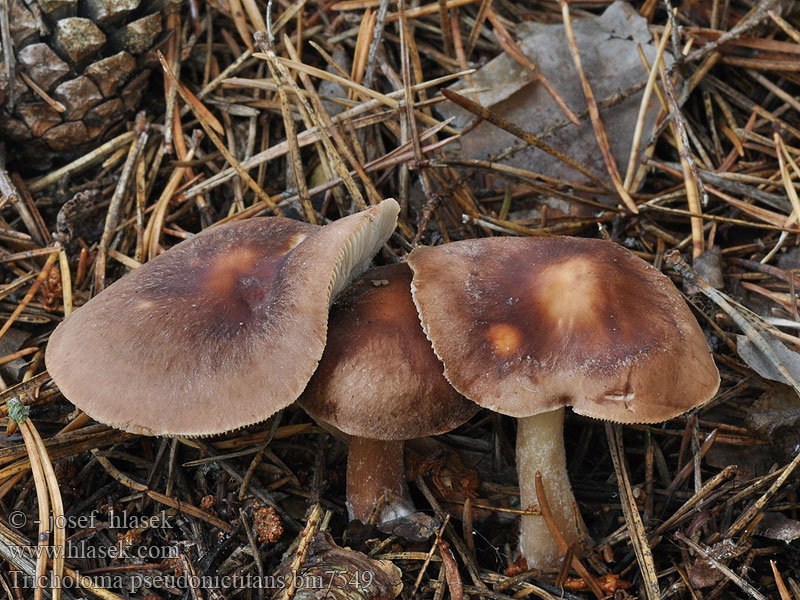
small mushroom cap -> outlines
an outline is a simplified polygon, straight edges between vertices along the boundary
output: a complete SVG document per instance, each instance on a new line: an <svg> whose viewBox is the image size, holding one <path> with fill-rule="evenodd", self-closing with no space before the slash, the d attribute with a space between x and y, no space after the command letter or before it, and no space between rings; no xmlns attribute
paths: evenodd
<svg viewBox="0 0 800 600"><path fill-rule="evenodd" d="M657 422L672 418L710 399L719 387L719 375L702 331L675 286L660 272L620 246L601 240L573 238L506 238L496 237L415 249L408 258L414 273L412 291L424 328L436 352L445 365L445 376L462 395L497 412L522 418L568 405L582 415L623 423Z"/></svg>
<svg viewBox="0 0 800 600"><path fill-rule="evenodd" d="M73 313L52 334L46 351L46 367L66 397L96 420L130 432L157 435L203 436L225 432L264 420L296 399L313 373L324 349L329 305L353 274L362 271L394 229L399 206L391 199L379 205L321 227L283 218L256 218L209 229L181 243L114 283Z"/></svg>
<svg viewBox="0 0 800 600"><path fill-rule="evenodd" d="M450 386L442 374L443 366L436 356L423 332L411 295L411 271L405 263L370 269L336 301L330 315L328 342L318 369L298 402L315 418L331 424L350 435L381 440L404 440L447 432L465 422L480 409L477 405L465 399Z"/></svg>

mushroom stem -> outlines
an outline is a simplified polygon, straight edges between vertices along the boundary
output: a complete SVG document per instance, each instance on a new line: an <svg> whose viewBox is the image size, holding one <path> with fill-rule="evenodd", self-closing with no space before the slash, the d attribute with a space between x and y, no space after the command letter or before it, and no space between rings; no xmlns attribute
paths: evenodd
<svg viewBox="0 0 800 600"><path fill-rule="evenodd" d="M350 441L347 470L347 502L350 518L366 522L379 502L383 503L376 522L389 521L412 513L414 509L405 480L404 467L404 442L367 439L353 436Z"/></svg>
<svg viewBox="0 0 800 600"><path fill-rule="evenodd" d="M521 502L522 508L538 506L534 476L537 471L541 472L549 506L559 529L568 543L576 541L579 536L572 510L574 499L567 472L563 435L564 408L518 419L517 436L517 467L519 479ZM552 537L542 516L522 516L520 546L529 568L557 568L563 555Z"/></svg>

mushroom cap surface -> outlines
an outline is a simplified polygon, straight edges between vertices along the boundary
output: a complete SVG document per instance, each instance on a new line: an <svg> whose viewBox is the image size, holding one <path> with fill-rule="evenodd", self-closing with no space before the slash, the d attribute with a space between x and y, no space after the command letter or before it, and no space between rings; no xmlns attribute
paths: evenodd
<svg viewBox="0 0 800 600"><path fill-rule="evenodd" d="M680 294L669 279L652 266L616 244L602 240L563 237L549 238L508 238L498 237L456 242L436 247L414 249L408 261L414 272L412 292L425 331L445 368L445 376L458 391L478 404L504 414L521 418L567 406L585 416L623 423L657 422L670 419L710 399L719 387L719 375L703 333Z"/></svg>
<svg viewBox="0 0 800 600"><path fill-rule="evenodd" d="M96 420L130 432L157 435L203 436L226 432L264 420L296 399L313 373L325 347L329 305L354 273L361 272L394 229L399 206L391 199L379 205L321 227L279 217L255 218L211 228L177 245L109 286L59 325L50 338L46 353L46 367L65 396Z"/></svg>
<svg viewBox="0 0 800 600"><path fill-rule="evenodd" d="M481 408L456 392L443 376L443 365L436 357L422 329L411 295L411 271L405 263L370 269L366 272L335 302L330 314L328 342L318 368L299 400L304 409L317 419L331 424L350 435L378 440L403 440L448 432L466 421Z"/></svg>

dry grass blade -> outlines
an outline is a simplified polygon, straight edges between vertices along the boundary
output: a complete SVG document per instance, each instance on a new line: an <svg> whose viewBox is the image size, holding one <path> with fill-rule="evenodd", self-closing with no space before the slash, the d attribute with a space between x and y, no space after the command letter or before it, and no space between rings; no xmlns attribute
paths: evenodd
<svg viewBox="0 0 800 600"><path fill-rule="evenodd" d="M268 208L277 216L282 216L283 212L266 192L258 185L229 151L226 146L217 135L214 129L208 121L206 121L202 112L195 112L195 115L212 142L229 163L236 172L248 185L255 194L259 200L263 201ZM188 90L178 81L165 59L163 55L159 52L158 54L163 70L174 87L188 105L195 109L195 105L191 103L185 94Z"/></svg>
<svg viewBox="0 0 800 600"><path fill-rule="evenodd" d="M762 227L780 231L795 232L799 229L797 224L786 227L786 216L757 206L747 202L740 200L706 185L707 190L713 195L721 199L728 204L737 209L768 224L768 226L739 219L706 214L699 214L691 211L680 209L671 209L652 204L643 206L649 209L675 213L706 220L735 223L751 227Z"/></svg>
<svg viewBox="0 0 800 600"><path fill-rule="evenodd" d="M796 223L800 223L800 199L791 179L786 163L787 161L791 164L796 176L800 170L788 150L778 131L774 132L775 149L779 166L779 170L784 188L792 206L793 211L786 223L787 226Z"/></svg>
<svg viewBox="0 0 800 600"><path fill-rule="evenodd" d="M767 598L741 577L740 577L723 563L715 558L712 553L695 542L689 539L679 532L675 532L673 535L676 540L685 544L711 564L747 594L755 600L768 600Z"/></svg>
<svg viewBox="0 0 800 600"><path fill-rule="evenodd" d="M571 122L577 126L582 124L580 120L569 107L564 99L544 75L529 58L525 55L506 29L492 9L488 8L487 17L492 24L498 42L508 55L524 68L530 72L534 79L538 80L555 102L558 107Z"/></svg>
<svg viewBox="0 0 800 600"><path fill-rule="evenodd" d="M659 600L661 596L653 557L635 498L633 494L625 465L625 459L620 426L606 423L605 427L612 459L622 502L623 512L632 544L634 549L643 579L645 593L650 600Z"/></svg>
<svg viewBox="0 0 800 600"><path fill-rule="evenodd" d="M242 53L224 69L197 94L197 99L202 99L215 90L222 84L246 66L252 56L254 49L248 49ZM190 105L185 105L180 112L182 116L190 111Z"/></svg>
<svg viewBox="0 0 800 600"><path fill-rule="evenodd" d="M397 153L393 152L392 157L381 157L363 167L367 173L396 166L414 158L413 150L407 150ZM343 183L342 178L334 178L311 189L309 193L313 195L325 192ZM443 139L442 141L421 147L422 156L440 149L457 139L457 137ZM218 224L234 219L250 217L262 211L264 207L256 203L242 213L218 222ZM397 224L401 234L406 235L408 225ZM297 199L296 195L285 198L284 202L291 202ZM419 161L420 166L426 166L426 160ZM351 178L356 174L352 171Z"/></svg>
<svg viewBox="0 0 800 600"><path fill-rule="evenodd" d="M301 14L306 5L306 0L297 0L283 11L276 21L272 24L271 32L274 36L289 23L294 18ZM257 28L262 31L266 31L266 26ZM256 3L252 0L248 0L254 7ZM256 11L261 18L261 13L257 8ZM292 44L287 44L286 47L287 48Z"/></svg>
<svg viewBox="0 0 800 600"><path fill-rule="evenodd" d="M679 487L692 472L694 465L692 461L689 461L678 473L666 489L666 493L670 495ZM719 431L715 428L707 437L699 449L697 455L700 459L704 458L715 442Z"/></svg>
<svg viewBox="0 0 800 600"><path fill-rule="evenodd" d="M472 29L469 36L465 52L465 56L471 56L481 32L485 20L491 7L493 0L482 0Z"/></svg>
<svg viewBox="0 0 800 600"><path fill-rule="evenodd" d="M447 56L452 56L454 49L453 40L452 25L448 13L446 2L446 0L438 0L439 8L440 25L442 32L443 47L444 51Z"/></svg>
<svg viewBox="0 0 800 600"><path fill-rule="evenodd" d="M24 251L10 254L0 257L0 264L4 263L24 261L26 259L44 256L48 256L52 253L58 251L51 247L37 249Z"/></svg>
<svg viewBox="0 0 800 600"><path fill-rule="evenodd" d="M389 0L380 0L375 18L375 22L367 56L367 62L364 77L362 82L368 89L372 86L378 63L377 57L384 31L389 4ZM311 42L318 50L319 46ZM335 62L330 63L335 65Z"/></svg>
<svg viewBox="0 0 800 600"><path fill-rule="evenodd" d="M88 424L91 419L87 414L79 410L78 410L76 415L70 422L57 432L54 437L78 430Z"/></svg>
<svg viewBox="0 0 800 600"><path fill-rule="evenodd" d="M373 36L377 14L372 12L371 8L367 8L361 23L357 37L353 63L351 71L351 78L356 84L361 84L365 75L371 43ZM348 98L352 100L353 90L348 90ZM298 60L296 56L292 56L292 60Z"/></svg>
<svg viewBox="0 0 800 600"><path fill-rule="evenodd" d="M377 93L378 99L360 104L336 116L332 121L336 124L340 124L346 119L351 119L377 107L382 104L397 108L400 104L394 99L403 95L405 91L401 90L384 95ZM215 188L229 180L236 175L237 171L233 167L225 169L186 191L185 196L190 198ZM241 163L241 167L248 170L288 153L289 149L287 141L283 141L270 148L259 153ZM281 59L284 64L294 69L301 70L305 69L309 74L347 85L356 85L348 80L315 68ZM441 77L413 86L412 91L417 91L445 83L458 77L474 72L470 70ZM298 143L301 148L314 143L320 139L320 133L316 129L301 132L298 136ZM424 122L431 121L433 126L442 126L442 123L425 115L416 115ZM450 134L458 134L454 129L445 126L444 131ZM266 58L265 54L261 54L260 58Z"/></svg>
<svg viewBox="0 0 800 600"><path fill-rule="evenodd" d="M738 517L725 533L725 537L729 538L738 534L754 520L774 496L800 464L800 451L798 451L793 460L781 470L780 475L765 493L761 496L744 512Z"/></svg>
<svg viewBox="0 0 800 600"><path fill-rule="evenodd" d="M229 534L233 534L234 528L229 524L213 515L190 504L172 498L164 494L148 489L146 485L134 480L123 473L118 469L106 458L102 456L95 450L93 450L94 457L101 466L115 479L121 484L138 492L143 492L149 497L161 504L174 508L179 511L205 521L214 526Z"/></svg>
<svg viewBox="0 0 800 600"><path fill-rule="evenodd" d="M333 159L334 165L339 172L356 206L363 210L367 206L362 194L352 177L344 166L343 162L329 136L313 109L308 103L286 68L278 58L264 36L258 36L257 40L260 48L265 54L271 69L274 68L281 80L292 89L302 106L317 128L322 142L329 157Z"/></svg>
<svg viewBox="0 0 800 600"><path fill-rule="evenodd" d="M774 11L768 8L767 13L772 20L782 29L796 42L800 45L800 32Z"/></svg>
<svg viewBox="0 0 800 600"><path fill-rule="evenodd" d="M30 348L25 348L7 355L0 357L0 365L6 364L13 361L23 357L27 356L36 352L39 350L37 347L28 347Z"/></svg>
<svg viewBox="0 0 800 600"><path fill-rule="evenodd" d="M398 108L402 103L394 98L404 96L405 90L384 94L358 84L346 78L340 76L300 62L278 57L277 59L281 64L293 69L307 73L312 76L338 83L366 97L375 99L381 103L392 108ZM437 78L437 82L430 81L411 86L411 91L416 92L440 84L442 79L449 80L456 78L453 74L442 78ZM416 118L428 125L433 126L439 125L440 121L422 112L415 111ZM348 111L348 117L368 111L372 106L368 104L362 104ZM256 53L254 57L268 60L267 55L263 53ZM453 134L458 132L448 128L447 133ZM301 94L298 87L295 93Z"/></svg>
<svg viewBox="0 0 800 600"><path fill-rule="evenodd" d="M547 501L547 498L541 475L537 470L535 477L536 495L540 510L547 527L560 550L566 556L569 552L570 546L566 541L560 531ZM577 557L572 554L572 566L599 600L603 599L606 596L591 574Z"/></svg>
<svg viewBox="0 0 800 600"><path fill-rule="evenodd" d="M254 47L252 37L244 13L241 0L230 0L230 11L232 19L242 41L247 45L248 49L251 53L254 51Z"/></svg>
<svg viewBox="0 0 800 600"><path fill-rule="evenodd" d="M164 505L175 509L185 514L195 517L204 521L230 535L234 533L235 529L226 522L203 510L190 504L172 498L168 496L152 490L147 490L146 495L150 498Z"/></svg>
<svg viewBox="0 0 800 600"><path fill-rule="evenodd" d="M266 30L268 26L263 16L260 8L254 0L242 0L243 5L253 27L258 31L262 31Z"/></svg>
<svg viewBox="0 0 800 600"><path fill-rule="evenodd" d="M371 204L378 204L382 199L374 184L359 160L354 156L340 130L338 126L334 124L311 81L307 74L299 72L300 79L309 95L314 110L313 115L314 126L321 132L329 132L336 143L336 148L331 143L332 155L329 150L329 155L332 160L336 170L345 182L350 178L349 171L343 161L342 156L358 175L367 192ZM299 60L294 51L287 43L287 49L294 61Z"/></svg>
<svg viewBox="0 0 800 600"><path fill-rule="evenodd" d="M322 512L322 507L317 503L311 510L305 527L294 544L294 554L289 571L291 575L289 585L285 586L280 596L280 600L291 600L294 596L296 589L297 574L301 572L301 568L306 559L307 554L314 536L319 529Z"/></svg>
<svg viewBox="0 0 800 600"><path fill-rule="evenodd" d="M651 539L664 533L677 525L677 523L713 492L718 486L734 477L737 472L737 467L730 465L708 480L702 488L698 491L657 528L653 532Z"/></svg>
<svg viewBox="0 0 800 600"><path fill-rule="evenodd" d="M7 404L11 399L20 397L50 381L50 375L46 372L42 372L25 381L19 383L11 387L0 392L0 409L7 413Z"/></svg>
<svg viewBox="0 0 800 600"><path fill-rule="evenodd" d="M285 88L272 62L268 61L269 69L277 88L286 139L288 145L290 162L300 203L306 221L318 225L318 220L311 201L299 147L295 125Z"/></svg>
<svg viewBox="0 0 800 600"><path fill-rule="evenodd" d="M20 427L27 444L29 436L34 440L46 483L52 509L53 541L54 556L52 561L53 567L53 579L54 583L52 593L53 600L60 600L62 589L63 574L65 568L66 546L66 520L63 503L57 477L43 440L31 420L27 419Z"/></svg>
<svg viewBox="0 0 800 600"><path fill-rule="evenodd" d="M435 3L427 4L419 7L411 8L406 10L406 19L413 19L438 13L441 10L438 1ZM448 10L475 3L475 0L446 0L446 7ZM400 20L400 12L388 14L386 22L394 22ZM481 0L489 2L492 0Z"/></svg>
<svg viewBox="0 0 800 600"><path fill-rule="evenodd" d="M174 78L174 75L171 70L167 74L172 84L179 88L178 91L182 98L201 122L206 124L220 135L225 135L225 128L219 121L199 99L187 88Z"/></svg>
<svg viewBox="0 0 800 600"><path fill-rule="evenodd" d="M13 173L11 177L12 182L19 193L17 199L12 205L19 214L25 224L25 226L32 239L40 246L44 246L51 239L46 225L34 200L28 188L25 183L17 173Z"/></svg>
<svg viewBox="0 0 800 600"><path fill-rule="evenodd" d="M25 83L31 87L52 109L59 113L63 113L66 111L66 107L60 102L54 99L33 80L23 72L18 73Z"/></svg>
<svg viewBox="0 0 800 600"><path fill-rule="evenodd" d="M659 66L662 82L669 103L674 135L678 148L689 210L693 213L698 215L702 214L701 203L698 197L698 190L703 198L702 204L706 205L708 201L701 179L697 173L697 169L691 154L686 129L675 94L674 88L671 77L666 73L662 62ZM698 257L704 252L703 227L701 217L694 217L690 220L692 231L692 249L693 259Z"/></svg>
<svg viewBox="0 0 800 600"><path fill-rule="evenodd" d="M15 68L16 64L13 42L10 29L9 16L10 8L8 3L3 3L0 7L0 48L2 48L4 57L8 57L4 62L3 69L6 81L14 81L16 70ZM12 108L15 107L17 91L13 85L9 87L9 103Z"/></svg>
<svg viewBox="0 0 800 600"><path fill-rule="evenodd" d="M302 71L312 76L331 81L339 84L363 96L379 100L382 104L395 108L399 106L400 102L387 95L366 87L349 79L297 61L283 58L276 56L276 60L287 67L291 68L298 71ZM256 58L260 58L264 60L270 60L266 52L253 54ZM300 93L299 88L296 93Z"/></svg>
<svg viewBox="0 0 800 600"><path fill-rule="evenodd" d="M4 336L22 313L38 291L49 275L59 255L60 245L56 244L53 251L48 257L42 269L26 294L0 329L0 339Z"/></svg>
<svg viewBox="0 0 800 600"><path fill-rule="evenodd" d="M41 191L59 180L66 175L80 171L103 160L107 156L122 147L129 144L136 136L136 132L130 131L124 133L100 146L91 152L60 168L44 176L35 179L27 183L28 190L32 193Z"/></svg>
<svg viewBox="0 0 800 600"><path fill-rule="evenodd" d="M800 101L797 97L793 96L771 81L759 73L753 70L748 70L747 72L749 76L771 92L793 107L795 110L800 111Z"/></svg>
<svg viewBox="0 0 800 600"><path fill-rule="evenodd" d="M624 205L634 214L638 213L638 209L623 185L616 162L610 148L606 132L590 85L583 69L579 51L572 26L569 5L565 0L559 0L562 12L562 16L565 28L565 33L582 86L594 132L612 182Z"/></svg>
<svg viewBox="0 0 800 600"><path fill-rule="evenodd" d="M715 41L688 55L685 60L687 62L693 62L703 58L708 54L716 50L723 45L738 38L744 34L749 30L759 25L764 19L768 18L770 12L780 0L760 0L758 5L747 17L742 19L734 28L722 35Z"/></svg>
<svg viewBox="0 0 800 600"><path fill-rule="evenodd" d="M25 556L19 553L19 548L31 547L31 541L10 528L0 521L0 556L7 560L12 567L19 570L30 578L35 577L35 565ZM124 598L94 583L91 578L84 575L73 569L65 567L64 572L67 577L78 586L91 593L102 600L125 600Z"/></svg>
<svg viewBox="0 0 800 600"><path fill-rule="evenodd" d="M64 311L64 318L68 317L72 313L73 307L72 281L68 259L66 252L62 247L58 252L59 265L59 269L61 277L62 296Z"/></svg>
<svg viewBox="0 0 800 600"><path fill-rule="evenodd" d="M176 167L172 173L159 198L155 204L149 221L143 232L142 239L142 246L146 251L146 258L150 260L158 256L162 229L169 204L186 172L186 167ZM199 136L195 135L193 139L193 143L184 158L192 161L199 142Z"/></svg>
<svg viewBox="0 0 800 600"><path fill-rule="evenodd" d="M0 208L4 207L8 203L17 201L18 197L17 191L10 179L5 169L0 164Z"/></svg>
<svg viewBox="0 0 800 600"><path fill-rule="evenodd" d="M123 596L118 595L96 584L90 577L86 576L75 570L65 567L65 572L73 581L77 582L79 586L102 600L126 600Z"/></svg>
<svg viewBox="0 0 800 600"><path fill-rule="evenodd" d="M51 459L55 460L80 453L89 449L111 445L116 442L122 442L132 438L132 434L122 434L106 427L96 426L84 427L76 431L51 437L44 442ZM3 468L0 480L19 472L28 470L30 466L24 444L19 444L2 449L2 456L0 460L3 464L20 458L19 461ZM117 438L113 439L116 433Z"/></svg>
<svg viewBox="0 0 800 600"><path fill-rule="evenodd" d="M164 75L164 85L166 93L166 98L164 116L164 145L173 148L179 147L182 142L182 132L180 128L180 114L177 110L177 91L176 86L165 73ZM169 65L173 72L180 69L180 60L179 47L181 40L179 34L181 17L179 13L172 13L167 16L166 29L172 34L167 42L165 63ZM192 104L187 101L187 105Z"/></svg>
<svg viewBox="0 0 800 600"><path fill-rule="evenodd" d="M650 69L645 89L643 93L630 150L629 160L623 185L627 191L631 191L631 187L636 173L636 169L647 110L659 71L657 67L661 64L671 30L671 23L668 21L656 51L656 56L654 62L654 68Z"/></svg>
<svg viewBox="0 0 800 600"><path fill-rule="evenodd" d="M30 577L35 577L36 567L36 563L31 557L19 552L19 548L24 547L32 547L31 541L11 527L0 521L0 556L6 560L12 569L14 569Z"/></svg>
<svg viewBox="0 0 800 600"><path fill-rule="evenodd" d="M587 168L535 136L503 118L492 110L481 105L452 90L443 87L442 94L449 100L479 117L512 134L534 147L548 153L586 176L595 184L605 189L610 189L606 183L599 178Z"/></svg>
<svg viewBox="0 0 800 600"><path fill-rule="evenodd" d="M781 599L782 600L794 600L785 583L777 567L777 563L773 560L770 560L770 564Z"/></svg>
<svg viewBox="0 0 800 600"><path fill-rule="evenodd" d="M50 514L50 495L48 491L48 484L43 465L45 458L41 453L35 437L28 422L28 409L21 404L18 399L13 399L9 404L9 416L20 425L21 430L30 462L37 497L38 511L38 552L36 558L34 600L42 600L44 590L47 586L46 573L48 558ZM54 598L57 592L60 596L60 591L53 590Z"/></svg>
<svg viewBox="0 0 800 600"><path fill-rule="evenodd" d="M692 283L704 294L731 317L734 321L753 343L772 363L790 385L800 394L800 384L780 360L759 331L750 321L759 322L755 315L748 314L747 318L731 304L725 294L715 289L697 275L681 257L678 251L673 251L665 255L665 260L679 273L683 276L685 280Z"/></svg>
<svg viewBox="0 0 800 600"><path fill-rule="evenodd" d="M417 593L421 584L426 571L438 547L436 544L432 544L428 552L425 557L424 561L413 587L411 597L417 597ZM437 532L437 540L441 538L450 520L450 514L446 515L443 523Z"/></svg>
<svg viewBox="0 0 800 600"><path fill-rule="evenodd" d="M95 276L94 281L96 294L100 292L105 288L106 270L106 257L111 238L116 230L123 201L126 197L129 181L149 136L149 129L145 123L139 123L139 129L137 137L130 147L124 167L107 212L103 234L99 243L95 267Z"/></svg>

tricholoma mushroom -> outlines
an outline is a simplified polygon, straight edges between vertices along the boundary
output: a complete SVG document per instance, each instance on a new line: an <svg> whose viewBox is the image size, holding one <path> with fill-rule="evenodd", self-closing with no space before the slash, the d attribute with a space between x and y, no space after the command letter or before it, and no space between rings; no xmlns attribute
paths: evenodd
<svg viewBox="0 0 800 600"><path fill-rule="evenodd" d="M365 522L383 498L378 522L390 521L413 512L413 506L406 487L403 456L405 440L447 432L464 423L480 409L477 405L464 398L450 386L443 376L443 365L436 357L422 329L411 295L411 271L406 263L370 269L335 302L330 315L328 342L318 368L299 400L304 409L317 419L332 425L350 436L347 475L347 494L350 517Z"/></svg>
<svg viewBox="0 0 800 600"><path fill-rule="evenodd" d="M279 217L254 218L209 229L179 244L111 285L62 322L51 336L46 353L46 367L65 396L94 419L127 431L152 435L204 436L222 433L265 420L297 398L315 370L325 347L329 305L353 275L363 271L394 229L399 207L391 198L371 208L321 227Z"/></svg>
<svg viewBox="0 0 800 600"><path fill-rule="evenodd" d="M718 390L719 376L703 333L681 296L666 276L618 245L601 240L570 238L496 238L454 242L439 247L414 249L408 260L414 272L412 292L425 331L444 367L447 380L464 396L497 412L518 417L517 460L522 506L536 505L534 472L541 471L549 503L564 537L572 542L578 535L570 506L574 501L566 470L562 425L565 406L571 406L577 414L622 423L647 423L668 420L709 400ZM540 516L524 516L520 544L529 567L546 568L557 566L561 554Z"/></svg>

